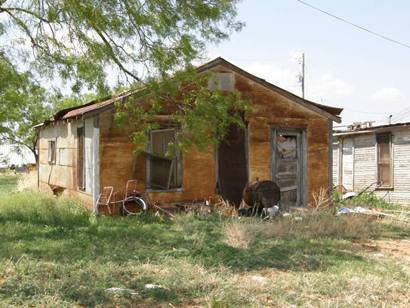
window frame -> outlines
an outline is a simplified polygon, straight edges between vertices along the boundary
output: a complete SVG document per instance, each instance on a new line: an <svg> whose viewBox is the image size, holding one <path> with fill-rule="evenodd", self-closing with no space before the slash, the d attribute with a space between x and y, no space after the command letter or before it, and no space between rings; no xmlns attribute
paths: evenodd
<svg viewBox="0 0 410 308"><path fill-rule="evenodd" d="M56 144L57 146L57 142L56 138L54 138L48 140L48 164L51 165L56 165L56 157L57 149ZM52 145L54 146L51 146Z"/></svg>
<svg viewBox="0 0 410 308"><path fill-rule="evenodd" d="M393 140L393 136L391 132L385 132L381 133L376 133L376 178L378 186L376 189L379 190L393 190L394 188L394 165ZM382 137L386 137L386 135L389 139L388 145L389 149L389 153L390 179L390 183L387 185L379 185L380 181L380 143L379 138Z"/></svg>
<svg viewBox="0 0 410 308"><path fill-rule="evenodd" d="M175 135L175 138L177 138L178 130L176 127L166 127L158 129L152 130L148 132L148 143L146 147L146 160L145 158L146 165L146 191L151 192L180 192L184 190L183 176L184 172L183 161L183 157L182 153L179 153L177 160L173 160L171 168L173 168L175 163L177 164L176 169L177 175L181 176L181 183L180 187L166 188L163 189L155 187L152 187L151 182L151 161L150 156L156 156L152 154L152 133L155 133L167 131L173 131ZM170 177L172 174L170 172ZM177 169L181 169L180 171Z"/></svg>

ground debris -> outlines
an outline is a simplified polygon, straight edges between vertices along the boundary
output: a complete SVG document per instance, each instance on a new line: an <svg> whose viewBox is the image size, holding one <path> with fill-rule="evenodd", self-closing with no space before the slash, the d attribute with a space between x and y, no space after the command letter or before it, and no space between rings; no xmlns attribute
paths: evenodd
<svg viewBox="0 0 410 308"><path fill-rule="evenodd" d="M108 294L109 293L116 295L123 295L127 294L134 295L138 295L138 293L137 291L133 289L129 289L116 287L112 287L105 290Z"/></svg>

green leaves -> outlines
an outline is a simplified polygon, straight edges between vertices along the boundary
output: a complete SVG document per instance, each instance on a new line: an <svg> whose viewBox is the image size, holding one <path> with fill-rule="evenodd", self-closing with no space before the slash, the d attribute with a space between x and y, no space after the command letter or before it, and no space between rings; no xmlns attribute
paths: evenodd
<svg viewBox="0 0 410 308"><path fill-rule="evenodd" d="M207 42L218 42L228 37L229 33L240 30L243 24L236 20L236 4L239 0L217 0L213 1L181 0L177 1L171 0L86 0L82 1L72 0L59 1L49 0L35 1L8 1L0 3L0 15L13 30L8 33L9 39L24 38L30 42L34 55L31 61L41 71L47 70L51 76L58 75L73 82L75 92L85 88L106 91L105 83L112 73L121 75L121 82L141 80L145 77L164 77L188 65L201 54Z"/></svg>
<svg viewBox="0 0 410 308"><path fill-rule="evenodd" d="M34 151L35 133L30 127L43 121L53 113L53 106L63 107L79 104L78 98L87 90L91 90L99 96L104 97L111 92L108 81L116 87L137 83L146 87L144 99L129 99L118 107L117 121L132 124L133 140L142 147L146 141L146 133L158 126L157 116L164 116L166 110L171 110L169 125L180 126L181 132L175 146L185 149L193 145L205 147L222 139L228 126L232 124L243 125L243 115L248 107L238 94L213 92L206 90L206 75L196 75L190 63L201 56L208 42L216 43L227 38L232 31L239 31L243 25L236 20L236 5L239 0L214 0L210 1L194 0L66 0L62 1L48 0L0 1L0 36L8 35L4 41L18 41L22 43L13 50L0 45L1 54L0 73L0 128L11 132L2 136L28 146ZM41 76L41 80L59 78L76 94L76 98L67 100L58 95L50 97L49 89L43 90L32 76ZM23 64L35 73L29 74L17 72L16 68ZM62 98L62 103L56 102Z"/></svg>
<svg viewBox="0 0 410 308"><path fill-rule="evenodd" d="M144 150L147 142L147 135L150 130L171 126L179 128L178 138L172 146L177 150L185 151L194 146L202 150L217 144L223 140L228 129L232 125L243 127L246 114L250 111L250 105L248 101L242 98L240 93L236 91L231 92L211 91L206 87L208 79L213 77L211 73L198 74L195 69L189 68L186 70L177 72L173 78L158 82L153 79L139 97L129 96L126 101L117 103L116 120L121 124L126 123L133 132L132 138L139 150Z"/></svg>

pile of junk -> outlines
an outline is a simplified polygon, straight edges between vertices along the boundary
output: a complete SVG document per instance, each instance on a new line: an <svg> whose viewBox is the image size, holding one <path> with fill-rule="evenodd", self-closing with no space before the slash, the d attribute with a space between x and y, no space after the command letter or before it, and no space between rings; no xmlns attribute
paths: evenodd
<svg viewBox="0 0 410 308"><path fill-rule="evenodd" d="M226 216L243 216L266 217L273 217L286 210L281 205L281 194L280 189L276 183L268 180L262 181L257 180L246 185L243 191L243 199L239 207L221 198L212 201L208 200L168 203L164 204L149 199L149 195L138 191L137 186L137 180L130 180L126 182L124 193L114 191L113 187L104 187L97 201L96 205L100 212L112 215L137 215L147 211L152 211L158 214L163 214L172 217L177 213L182 212L194 212L205 215L217 212Z"/></svg>

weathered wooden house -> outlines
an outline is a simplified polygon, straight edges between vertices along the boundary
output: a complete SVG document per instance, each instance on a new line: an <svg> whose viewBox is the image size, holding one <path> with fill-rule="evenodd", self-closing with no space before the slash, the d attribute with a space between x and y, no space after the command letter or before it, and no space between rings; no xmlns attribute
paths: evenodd
<svg viewBox="0 0 410 308"><path fill-rule="evenodd" d="M251 104L253 110L246 119L247 126L245 130L232 128L225 141L217 147L204 151L193 148L173 159L170 165L161 160L168 144L175 136L175 129L168 127L150 132L148 151L151 155L134 155L134 146L129 137L130 133L115 124L114 117L115 103L126 97L131 98L136 92L127 92L102 102L93 102L79 107L62 110L39 128L39 186L41 190L57 189L64 194L80 197L96 213L95 202L101 189L105 186L113 186L116 191L124 190L125 182L130 179L138 179L141 190L147 192L152 200L164 203L206 199L219 194L237 204L241 199L242 191L248 181L271 179L278 183L281 189L283 202L291 206L307 206L312 200L312 196L321 189L332 190L332 121L340 122L339 115L342 109L326 106L305 100L247 72L220 57L198 68L198 73L212 71L219 80L219 87L225 91L239 90Z"/></svg>
<svg viewBox="0 0 410 308"><path fill-rule="evenodd" d="M342 187L348 191L359 192L367 188L378 196L395 203L410 204L410 123L401 123L389 125L373 126L369 123L352 126L348 131L335 131L333 146L333 180L334 184Z"/></svg>

